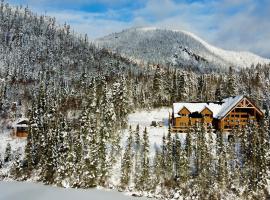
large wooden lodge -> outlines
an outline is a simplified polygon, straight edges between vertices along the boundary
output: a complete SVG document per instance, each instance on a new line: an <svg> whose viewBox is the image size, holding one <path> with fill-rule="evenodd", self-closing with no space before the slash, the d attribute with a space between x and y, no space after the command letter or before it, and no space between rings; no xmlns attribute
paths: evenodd
<svg viewBox="0 0 270 200"><path fill-rule="evenodd" d="M246 97L241 95L241 96L230 97L223 100L219 102L201 103L174 103L173 108L171 122L171 130L174 132L185 132L192 126L198 123L203 123L206 125L212 125L214 129L223 132L228 132L235 128L242 127L246 126L249 121L254 121L258 122L265 116L261 109L256 106L251 100Z"/></svg>

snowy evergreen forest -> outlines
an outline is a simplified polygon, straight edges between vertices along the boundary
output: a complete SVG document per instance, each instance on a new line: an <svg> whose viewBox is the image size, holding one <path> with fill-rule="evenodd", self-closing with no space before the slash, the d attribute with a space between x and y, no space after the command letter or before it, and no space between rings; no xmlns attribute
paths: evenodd
<svg viewBox="0 0 270 200"><path fill-rule="evenodd" d="M0 103L1 128L8 127L8 121L14 121L21 115L29 118L30 124L25 153L11 151L11 145L7 144L4 155L0 155L0 179L9 178L22 181L34 180L63 187L88 188L99 186L134 192L138 195L151 195L158 198L193 199L265 199L269 197L270 173L269 117L270 95L270 65L257 64L235 71L232 65L228 71L220 72L214 70L207 73L202 73L191 66L180 68L153 63L142 66L128 59L104 49L99 49L84 36L76 34L69 25L58 25L55 19L48 16L40 16L23 7L14 8L2 1L0 7ZM128 114L140 109L146 110L163 106L170 106L177 101L218 101L225 97L239 94L247 95L259 106L265 110L265 120L258 125L252 123L243 130L234 130L234 140L228 141L210 127L197 126L190 129L184 140L180 140L179 135L168 132L163 138L162 145L156 148L155 157L150 156L148 129L144 127L129 128L127 122ZM111 179L113 166L121 161L121 172L118 183L113 185ZM129 134L124 146L120 142L123 138L123 129L129 129ZM15 109L12 102L17 102L22 108L22 114ZM143 135L138 133L143 129Z"/></svg>

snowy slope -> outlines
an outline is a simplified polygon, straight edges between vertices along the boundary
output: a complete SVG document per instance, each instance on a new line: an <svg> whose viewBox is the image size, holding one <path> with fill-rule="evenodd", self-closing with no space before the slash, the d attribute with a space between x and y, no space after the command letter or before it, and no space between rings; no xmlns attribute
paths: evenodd
<svg viewBox="0 0 270 200"><path fill-rule="evenodd" d="M173 30L167 30L149 27L147 28L133 28L125 30L119 33L114 33L99 39L95 41L98 46L107 48L112 51L121 53L123 55L139 61L162 63L172 63L178 66L185 66L192 65L198 68L215 68L232 66L237 67L248 67L253 64L262 63L260 64L270 63L270 60L269 60L248 52L237 52L224 50L213 46L209 44L200 38L193 34L185 31Z"/></svg>

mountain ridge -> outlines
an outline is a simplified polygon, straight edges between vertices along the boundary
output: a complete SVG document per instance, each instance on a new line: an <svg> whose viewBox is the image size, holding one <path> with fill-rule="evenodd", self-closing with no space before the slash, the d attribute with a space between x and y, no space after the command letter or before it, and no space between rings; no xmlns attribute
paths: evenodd
<svg viewBox="0 0 270 200"><path fill-rule="evenodd" d="M245 51L236 51L226 50L213 46L194 34L186 31L162 29L154 27L139 27L126 29L121 32L110 34L94 41L99 47L106 48L114 52L120 53L122 55L133 59L147 62L162 63L170 63L177 66L184 66L191 65L200 68L225 68L232 66L239 68L249 67L253 64L266 64L270 63L270 59L263 58L253 53Z"/></svg>

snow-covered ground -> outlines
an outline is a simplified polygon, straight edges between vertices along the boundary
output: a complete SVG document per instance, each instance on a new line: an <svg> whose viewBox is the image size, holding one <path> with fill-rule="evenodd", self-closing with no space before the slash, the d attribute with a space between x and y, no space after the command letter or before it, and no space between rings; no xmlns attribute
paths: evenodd
<svg viewBox="0 0 270 200"><path fill-rule="evenodd" d="M129 196L124 193L122 193L115 191L109 191L102 189L70 189L48 186L43 185L38 183L22 182L8 182L0 181L0 200L58 200L72 200L76 199L81 200L136 200L134 199L146 200L146 198L138 198Z"/></svg>
<svg viewBox="0 0 270 200"><path fill-rule="evenodd" d="M128 124L131 125L134 131L139 123L141 136L142 136L145 127L146 127L149 135L150 149L151 156L153 157L155 153L155 147L160 147L162 143L162 137L167 135L169 126L169 116L172 112L172 108L170 107L166 107L158 109L154 109L147 111L136 111L136 112L129 115L128 120ZM158 127L151 126L152 121L160 122L164 125L160 126L156 126ZM184 132L183 134L178 134L183 143L185 136Z"/></svg>
<svg viewBox="0 0 270 200"><path fill-rule="evenodd" d="M162 143L162 139L163 135L167 135L168 131L169 119L169 113L171 113L172 109L168 107L165 108L155 109L147 111L136 111L136 112L129 115L128 120L128 124L131 125L134 131L139 123L140 129L141 136L146 126L149 136L149 140L151 149L150 150L151 155L149 156L153 156L155 153L155 147L159 147ZM156 126L158 127L151 126L152 121L160 122L163 126Z"/></svg>
<svg viewBox="0 0 270 200"><path fill-rule="evenodd" d="M2 131L0 134L0 158L3 162L5 155L6 148L9 142L11 146L11 156L15 156L19 152L22 156L23 154L26 142L26 139L24 138L12 138L11 135L11 130L7 129L6 130L2 130ZM5 176L8 172L9 171L12 164L12 162L7 162L9 163L3 163L4 166L3 167L1 170L2 175ZM0 195L1 197L1 192ZM13 159L12 157L11 159Z"/></svg>
<svg viewBox="0 0 270 200"><path fill-rule="evenodd" d="M8 143L10 143L12 152L15 152L11 154L14 154L14 156L16 151L18 151L23 152L26 142L26 138L15 138L11 137L11 130L6 129L0 133L0 154L2 157L3 159L5 151L5 150Z"/></svg>

